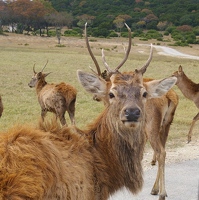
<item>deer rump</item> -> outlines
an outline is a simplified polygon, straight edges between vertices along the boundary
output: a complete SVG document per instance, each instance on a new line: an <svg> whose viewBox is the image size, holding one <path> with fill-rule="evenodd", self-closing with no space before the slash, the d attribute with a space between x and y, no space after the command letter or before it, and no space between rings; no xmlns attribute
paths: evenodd
<svg viewBox="0 0 199 200"><path fill-rule="evenodd" d="M63 82L59 84L48 84L42 88L41 92L39 93L38 98L40 104L42 108L46 110L55 113L57 116L60 112L60 109L61 111L62 109L65 114L65 110L69 110L70 109L69 107L71 103L76 101L76 92L73 87Z"/></svg>

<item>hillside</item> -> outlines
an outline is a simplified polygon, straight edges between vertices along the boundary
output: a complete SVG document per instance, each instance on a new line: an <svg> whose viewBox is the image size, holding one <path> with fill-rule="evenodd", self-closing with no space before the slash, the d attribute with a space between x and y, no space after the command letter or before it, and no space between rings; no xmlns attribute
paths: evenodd
<svg viewBox="0 0 199 200"><path fill-rule="evenodd" d="M125 21L126 21L134 27L136 28L136 25L144 26L148 29L156 27L158 23L163 22L171 23L176 26L185 25L189 25L194 27L199 24L199 4L198 0L96 0L50 0L54 8L58 11L66 11L72 13L72 15L76 17L84 15L92 16L94 19L92 23L94 27L105 26L109 27L113 26L113 21L119 18L125 17ZM126 16L129 15L129 17Z"/></svg>

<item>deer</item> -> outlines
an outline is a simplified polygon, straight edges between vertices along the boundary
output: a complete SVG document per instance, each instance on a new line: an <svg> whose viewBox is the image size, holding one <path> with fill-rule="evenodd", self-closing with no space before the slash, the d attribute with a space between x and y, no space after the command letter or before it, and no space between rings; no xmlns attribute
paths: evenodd
<svg viewBox="0 0 199 200"><path fill-rule="evenodd" d="M110 87L108 87L107 82L96 74L87 72L80 70L77 71L78 80L85 90L96 95L104 93L109 89L109 103L99 115L92 123L86 125L85 129L80 129L76 126L59 126L56 120L52 121L41 121L38 128L25 125L16 125L4 133L0 134L0 199L21 199L44 200L52 200L56 199L65 200L107 200L114 193L125 186L132 194L136 194L141 190L143 183L143 178L142 161L145 143L146 104L147 98L153 97L157 98L162 95L175 85L176 81L176 77L170 77L159 80L155 80L143 83L143 75L147 69L148 64L130 73L120 72L121 64L116 68L109 71L110 77Z"/></svg>
<svg viewBox="0 0 199 200"><path fill-rule="evenodd" d="M192 101L193 101L197 108L199 108L199 83L195 83L189 78L187 76L184 72L182 66L180 65L177 72L176 70L173 74L173 76L177 78L177 82L176 83L177 86L185 97ZM192 121L191 126L188 133L187 139L187 143L190 143L191 141L192 134L193 128L197 120L198 122L199 118L199 111L195 116Z"/></svg>
<svg viewBox="0 0 199 200"><path fill-rule="evenodd" d="M178 96L174 90L170 89L167 93L164 94L158 98L148 98L146 102L146 112L151 114L146 114L146 127L145 129L146 135L151 145L154 152L153 158L150 165L155 165L157 159L158 163L158 169L156 179L151 192L152 195L156 195L159 194L159 200L165 200L167 193L165 187L165 166L166 152L165 148L167 139L169 132L179 100ZM103 49L102 50L102 60L106 69L103 73L94 55L91 50L88 39L86 29L85 30L86 46L91 57L95 65L97 72L91 68L93 72L106 81L107 87L107 91L103 93L94 94L93 99L97 101L102 101L105 106L109 105L109 88L111 87L110 76L111 75L106 72L110 71L109 65L106 61ZM129 55L131 44L131 32L129 27L127 27L129 31L129 43L123 62L122 60L122 64L125 63ZM148 66L152 59L152 45L151 47L150 55L145 65ZM144 83L151 81L154 79L148 78L143 78Z"/></svg>
<svg viewBox="0 0 199 200"><path fill-rule="evenodd" d="M67 123L65 117L65 112L67 111L69 115L71 122L72 125L75 125L75 104L76 100L77 92L76 88L67 83L62 82L57 84L52 83L50 84L46 82L46 77L52 72L48 73L43 73L43 72L48 62L48 60L41 71L37 73L35 70L35 65L33 66L33 70L34 74L31 80L28 85L31 88L35 87L36 88L36 92L40 106L41 106L41 116L43 121L45 117L47 113L47 112L51 112L55 114L57 119L58 117L60 121L63 126L68 124Z"/></svg>

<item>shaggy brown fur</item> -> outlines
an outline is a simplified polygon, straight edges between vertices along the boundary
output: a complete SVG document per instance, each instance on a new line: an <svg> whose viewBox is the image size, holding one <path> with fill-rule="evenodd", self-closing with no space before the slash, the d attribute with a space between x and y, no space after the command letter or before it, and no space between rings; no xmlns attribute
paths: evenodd
<svg viewBox="0 0 199 200"><path fill-rule="evenodd" d="M75 88L72 86L63 82L58 84L52 84L54 83L48 84L45 79L45 77L50 73L46 74L42 73L44 72L40 72L36 73L34 70L34 75L32 79L28 85L31 87L36 87L36 91L38 98L39 103L41 107L41 115L43 120L46 115L47 111L52 112L59 118L62 125L67 125L65 118L65 113L67 110L72 124L74 125L75 123L75 105L77 92Z"/></svg>
<svg viewBox="0 0 199 200"><path fill-rule="evenodd" d="M199 83L195 83L190 79L187 77L182 68L180 65L178 71L174 72L173 75L174 76L178 79L177 80L176 84L186 98L187 98L194 102L198 109L199 107ZM199 118L199 111L194 118L193 118L190 129L188 135L188 144L191 140L193 128L197 120L198 122Z"/></svg>

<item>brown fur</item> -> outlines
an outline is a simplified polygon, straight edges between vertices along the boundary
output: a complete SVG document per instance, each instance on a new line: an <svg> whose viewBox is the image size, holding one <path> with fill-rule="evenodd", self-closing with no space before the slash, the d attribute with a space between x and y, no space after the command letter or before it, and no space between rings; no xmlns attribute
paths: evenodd
<svg viewBox="0 0 199 200"><path fill-rule="evenodd" d="M65 112L68 111L69 116L73 125L75 124L75 105L77 92L75 88L72 86L63 82L58 84L53 84L55 83L48 84L45 79L45 77L49 74L45 74L41 72L37 73L35 72L34 77L33 75L32 79L29 84L30 87L36 87L36 91L37 93L39 103L41 107L41 115L43 120L46 115L47 111L52 112L59 118L62 125L67 125L65 118Z"/></svg>
<svg viewBox="0 0 199 200"><path fill-rule="evenodd" d="M176 84L186 98L187 98L194 102L198 109L199 107L199 83L195 83L190 79L187 77L182 68L180 65L178 71L174 72L173 75L174 76L178 79L177 80ZM194 118L193 118L190 129L188 135L188 144L191 140L193 128L195 124L195 122L199 120L199 111Z"/></svg>

